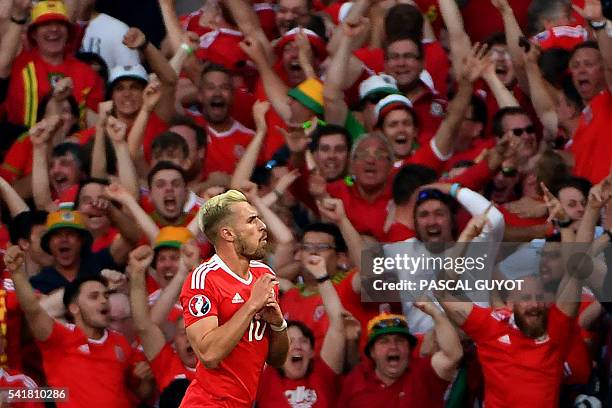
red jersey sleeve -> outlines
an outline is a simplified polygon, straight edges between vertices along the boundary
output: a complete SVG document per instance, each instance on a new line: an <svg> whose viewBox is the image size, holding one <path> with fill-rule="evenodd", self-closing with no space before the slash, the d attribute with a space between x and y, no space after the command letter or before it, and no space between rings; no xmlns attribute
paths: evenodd
<svg viewBox="0 0 612 408"><path fill-rule="evenodd" d="M416 150L414 154L405 160L403 164L413 164L425 166L430 168L434 170L439 174L442 170L444 166L444 162L434 151L432 146L435 142L432 138L430 141L422 146Z"/></svg>
<svg viewBox="0 0 612 408"><path fill-rule="evenodd" d="M76 326L72 324L67 324L65 325L54 320L52 331L50 335L46 340L37 342L41 350L48 350L59 347L66 342L69 337L74 335L76 328Z"/></svg>
<svg viewBox="0 0 612 408"><path fill-rule="evenodd" d="M25 133L12 144L7 153L4 161L0 167L0 176L10 183L11 183L20 178L31 173L32 167L32 157L33 147L27 133Z"/></svg>
<svg viewBox="0 0 612 408"><path fill-rule="evenodd" d="M183 315L186 328L205 317L218 316L218 309L220 302L218 291L214 288L214 284L212 284L210 278L207 280L208 269L206 262L195 269L186 279L181 292L180 301L183 308Z"/></svg>
<svg viewBox="0 0 612 408"><path fill-rule="evenodd" d="M494 336L494 332L491 327L495 323L495 319L491 316L492 310L489 308L483 308L473 304L472 310L461 327L462 330L476 342L483 341L489 337Z"/></svg>

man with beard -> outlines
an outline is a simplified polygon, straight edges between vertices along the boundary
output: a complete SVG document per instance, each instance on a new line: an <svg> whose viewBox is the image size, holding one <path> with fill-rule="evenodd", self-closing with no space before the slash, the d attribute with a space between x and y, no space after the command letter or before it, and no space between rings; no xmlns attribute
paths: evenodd
<svg viewBox="0 0 612 408"><path fill-rule="evenodd" d="M205 160L205 171L208 175L213 172L223 172L231 175L234 171L237 163L254 136L254 132L230 116L234 97L234 89L231 74L223 67L211 64L203 71L200 93L200 100L205 127L208 138L207 152Z"/></svg>
<svg viewBox="0 0 612 408"><path fill-rule="evenodd" d="M270 268L256 260L264 258L267 241L266 226L243 194L234 189L209 199L197 215L200 227L214 246L216 255L195 269L186 279L180 298L182 305L188 339L199 360L195 378L186 393L181 407L224 406L248 408L252 406L255 399L260 374L265 362L280 368L286 359L288 349L287 324L278 305L278 281Z"/></svg>
<svg viewBox="0 0 612 408"><path fill-rule="evenodd" d="M4 260L11 274L19 300L34 337L38 342L43 358L43 363L48 384L53 387L65 387L69 389L69 397L64 407L80 407L91 405L92 401L103 406L127 408L132 406L133 391L141 398L148 398L153 390L153 383L149 380L144 380L136 375L136 370L142 362L142 357L137 350L132 348L124 337L117 333L108 329L110 314L108 299L109 292L106 280L99 276L81 277L67 285L63 298L63 303L67 310L66 317L72 323L62 324L55 320L42 308L25 272L23 252L15 246L8 249Z"/></svg>
<svg viewBox="0 0 612 408"><path fill-rule="evenodd" d="M186 378L190 380L194 378L197 359L187 339L183 319L179 318L176 322L176 332L172 343L167 343L161 328L152 320L147 303L146 287L145 280L148 268L151 264L155 255L149 246L142 246L131 252L127 268L130 278L130 298L134 321L145 355L150 362L155 377L158 389L161 393L175 378ZM191 265L184 265L180 285L177 285L174 299ZM179 258L179 263L184 261Z"/></svg>

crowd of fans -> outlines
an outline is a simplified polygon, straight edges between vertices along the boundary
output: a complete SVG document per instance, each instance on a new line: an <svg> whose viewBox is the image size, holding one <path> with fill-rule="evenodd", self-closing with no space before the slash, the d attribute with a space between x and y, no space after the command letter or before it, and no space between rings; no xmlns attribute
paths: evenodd
<svg viewBox="0 0 612 408"><path fill-rule="evenodd" d="M179 294L191 271L208 258L221 264L199 224L198 211L208 199L231 189L242 191L267 225L270 245L260 259L280 277L280 306L288 323L289 353L282 368L265 367L255 400L258 407L477 407L595 407L612 405L612 326L607 314L612 278L607 275L605 246L612 238L612 47L612 17L599 0L278 0L274 3L245 0L204 0L200 10L178 17L174 0L142 1L88 0L5 0L0 2L0 197L3 204L0 246L5 255L0 285L0 388L67 387L70 397L58 407L177 407L200 362L187 338L182 309ZM362 250L380 244L387 255L404 251L403 241L416 251L438 242L526 243L499 268L506 277L526 281L521 293L492 294L487 304L439 297L437 303L406 298L385 302L362 302ZM593 243L594 272L586 279L565 272L561 243ZM258 325L244 336L263 336ZM41 407L42 401L13 406ZM237 293L231 303L245 301Z"/></svg>

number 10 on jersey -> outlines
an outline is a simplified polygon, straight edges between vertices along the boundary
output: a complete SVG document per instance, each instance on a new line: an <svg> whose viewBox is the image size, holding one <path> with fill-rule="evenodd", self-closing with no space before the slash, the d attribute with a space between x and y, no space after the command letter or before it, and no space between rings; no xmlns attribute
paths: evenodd
<svg viewBox="0 0 612 408"><path fill-rule="evenodd" d="M248 342L258 341L262 340L264 335L267 324L265 321L257 320L252 320L249 327L248 338Z"/></svg>

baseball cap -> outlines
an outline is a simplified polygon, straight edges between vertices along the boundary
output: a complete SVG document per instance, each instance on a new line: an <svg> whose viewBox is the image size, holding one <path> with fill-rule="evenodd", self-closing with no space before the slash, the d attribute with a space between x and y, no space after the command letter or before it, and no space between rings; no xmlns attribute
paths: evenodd
<svg viewBox="0 0 612 408"><path fill-rule="evenodd" d="M373 75L360 83L359 90L359 98L360 102L364 102L365 99L372 96L380 96L381 99L386 96L399 93L396 80L392 76L382 73L378 75Z"/></svg>
<svg viewBox="0 0 612 408"><path fill-rule="evenodd" d="M326 44L324 40L318 35L313 31L305 28L301 28L301 29L306 36L313 49L314 53L322 60L327 57L327 53ZM280 55L287 44L294 41L300 29L300 27L295 27L284 34L274 47L274 49L277 55Z"/></svg>
<svg viewBox="0 0 612 408"><path fill-rule="evenodd" d="M77 211L60 210L53 212L48 215L46 224L47 230L41 239L41 247L45 252L50 253L49 244L50 239L54 233L61 229L71 229L78 232L84 239L83 248L90 247L93 240L91 233L86 228L84 223L82 214Z"/></svg>
<svg viewBox="0 0 612 408"><path fill-rule="evenodd" d="M369 321L367 326L368 340L365 350L365 354L369 357L370 349L379 337L386 334L397 334L404 335L408 340L412 349L417 343L416 337L411 334L408 328L408 324L406 319L403 315L395 314L387 314L383 313L375 317Z"/></svg>
<svg viewBox="0 0 612 408"><path fill-rule="evenodd" d="M194 237L188 228L182 227L168 226L160 229L160 230L155 240L154 246L154 250L156 251L162 248L171 248L180 249L181 246Z"/></svg>
<svg viewBox="0 0 612 408"><path fill-rule="evenodd" d="M413 107L412 103L409 99L402 95L396 94L392 94L381 99L377 104L375 108L375 121L380 127L380 124L386 115L390 112L397 109L404 109L412 111Z"/></svg>
<svg viewBox="0 0 612 408"><path fill-rule="evenodd" d="M111 71L109 77L109 85L111 88L117 80L125 78L129 78L141 81L148 84L148 75L146 71L142 65L138 64L137 65L133 65L115 66Z"/></svg>

